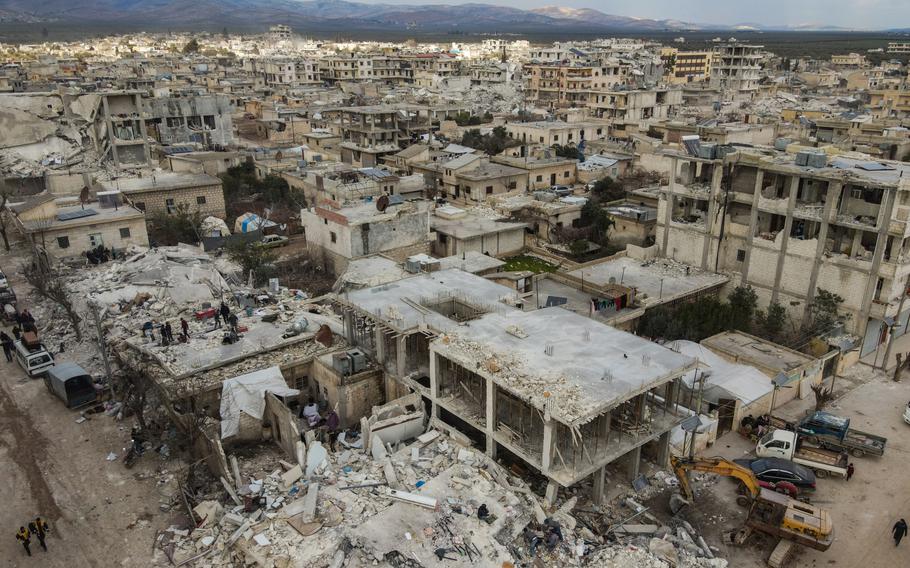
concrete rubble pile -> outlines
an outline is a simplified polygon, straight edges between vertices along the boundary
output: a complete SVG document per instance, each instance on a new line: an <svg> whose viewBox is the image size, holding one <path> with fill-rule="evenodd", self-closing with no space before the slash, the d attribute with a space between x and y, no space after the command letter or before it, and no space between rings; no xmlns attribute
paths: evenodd
<svg viewBox="0 0 910 568"><path fill-rule="evenodd" d="M603 507L580 506L578 493L548 509L523 481L482 454L459 444L455 438L431 429L407 444L375 444L366 452L353 438L340 439L334 452L307 433L308 446L303 464L288 463L274 446L249 458L231 457L233 479L223 479L192 506L194 520L187 526L176 525L160 534L155 547L177 566L350 567L379 566L515 566L530 562L543 566L578 566L727 568L727 561L717 558L696 530L684 520L674 519L666 526L635 500L653 499L672 486L673 476L659 470L650 483L636 492L624 485L620 495ZM554 547L541 543L533 554L524 528L556 521L563 535ZM714 476L697 476L692 480L698 489L714 481ZM482 504L491 513L487 519L478 518Z"/></svg>
<svg viewBox="0 0 910 568"><path fill-rule="evenodd" d="M458 565L498 565L513 558L510 547L530 519L534 498L525 487L479 453L461 447L437 431L429 431L407 446L378 445L368 452L339 443L336 453L327 450L320 442L310 440L304 465L277 461L273 470L264 476L238 475L251 470L246 464L236 469L237 480L222 480L230 497L223 503L207 499L194 506L197 528L191 531L178 528L159 539L159 548L172 544L168 553L177 565L203 553L196 566L235 566L239 562L261 566L396 566L399 558L430 567L440 549ZM484 503L497 518L490 525L477 518L476 510Z"/></svg>

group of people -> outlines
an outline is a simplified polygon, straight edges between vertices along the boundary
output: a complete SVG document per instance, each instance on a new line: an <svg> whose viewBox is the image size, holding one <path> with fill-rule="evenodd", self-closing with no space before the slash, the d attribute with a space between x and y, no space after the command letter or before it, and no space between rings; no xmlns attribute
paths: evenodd
<svg viewBox="0 0 910 568"><path fill-rule="evenodd" d="M32 535L37 538L42 548L47 552L46 537L50 530L49 525L41 517L36 517L34 521L29 522L27 526L21 526L16 535L16 539L22 544L28 556L32 556L30 548Z"/></svg>
<svg viewBox="0 0 910 568"><path fill-rule="evenodd" d="M323 417L319 411L319 407L313 398L309 398L307 403L303 408L301 412L301 417L307 421L307 425L312 429L316 429L320 437L322 442L328 444L333 451L340 429L340 419L335 409L330 409L327 414Z"/></svg>
<svg viewBox="0 0 910 568"><path fill-rule="evenodd" d="M185 343L189 341L189 325L188 321L181 317L180 322L181 332L176 340L173 334L173 329L171 322L167 321L162 324L153 320L145 322L142 327L143 335L152 341L156 341L155 330L157 329L161 339L161 346L167 346L176 342Z"/></svg>
<svg viewBox="0 0 910 568"><path fill-rule="evenodd" d="M15 341L19 340L24 332L30 332L37 333L36 320L26 308L16 313L16 322L12 329L13 337L11 337L4 331L0 331L0 340L7 362L11 362L13 358L14 348Z"/></svg>
<svg viewBox="0 0 910 568"><path fill-rule="evenodd" d="M528 544L530 556L535 556L538 547L542 542L550 552L553 550L563 541L563 536L560 523L551 517L548 517L544 520L543 525L535 527L530 524L523 530L523 536Z"/></svg>

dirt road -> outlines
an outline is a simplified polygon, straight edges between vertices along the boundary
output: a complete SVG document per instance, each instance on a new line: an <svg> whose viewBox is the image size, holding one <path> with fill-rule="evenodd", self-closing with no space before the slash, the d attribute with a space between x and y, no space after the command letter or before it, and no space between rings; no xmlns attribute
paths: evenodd
<svg viewBox="0 0 910 568"><path fill-rule="evenodd" d="M900 416L910 398L910 377L899 384L882 377L878 377L848 393L829 408L830 412L851 418L851 427L887 437L888 441L884 457L851 458L856 468L856 474L850 482L840 479L819 479L812 501L831 512L835 528L835 541L828 551L803 550L791 564L792 568L812 566L841 566L847 568L891 568L910 565L910 541L906 540L896 549L890 536L891 526L901 517L910 520L910 427ZM724 515L724 524L745 516L735 510L733 484L720 479L704 516ZM728 548L724 552L734 568L761 568L774 543L764 543L768 546L752 546L745 549ZM734 432L718 440L713 449L715 454L730 458L742 457L753 449L747 440ZM801 417L814 401L810 398L787 405L780 414L787 418Z"/></svg>
<svg viewBox="0 0 910 568"><path fill-rule="evenodd" d="M0 540L0 566L26 566L38 561L42 567L74 568L104 566L150 566L156 528L167 526L167 515L157 510L161 496L156 489L160 459L156 456L145 458L132 470L126 470L120 461L109 462L104 458L112 451L120 455L129 437L129 424L104 415L96 415L82 424L75 424L79 414L65 408L61 401L50 396L41 380L27 379L16 363L8 363L0 356L0 494L4 496L0 510L0 528L5 534ZM49 551L44 553L33 538L31 560L14 538L16 529L38 514L50 521L52 531L47 541Z"/></svg>

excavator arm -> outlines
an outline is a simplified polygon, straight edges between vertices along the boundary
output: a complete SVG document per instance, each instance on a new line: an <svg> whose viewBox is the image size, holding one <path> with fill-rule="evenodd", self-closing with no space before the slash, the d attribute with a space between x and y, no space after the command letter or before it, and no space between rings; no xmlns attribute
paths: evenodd
<svg viewBox="0 0 910 568"><path fill-rule="evenodd" d="M761 490L758 480L750 470L724 458L687 458L672 456L671 465L678 480L682 495L687 500L692 500L694 495L688 475L688 471L701 471L739 479L750 493L752 499L758 498Z"/></svg>

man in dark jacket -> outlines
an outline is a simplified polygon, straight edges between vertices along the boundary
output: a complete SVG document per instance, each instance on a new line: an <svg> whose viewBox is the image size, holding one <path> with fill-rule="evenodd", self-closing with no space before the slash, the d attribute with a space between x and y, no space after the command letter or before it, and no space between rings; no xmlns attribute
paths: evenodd
<svg viewBox="0 0 910 568"><path fill-rule="evenodd" d="M892 534L895 542L895 546L898 546L902 538L908 534L908 526L905 520L902 518L893 526L892 530Z"/></svg>

